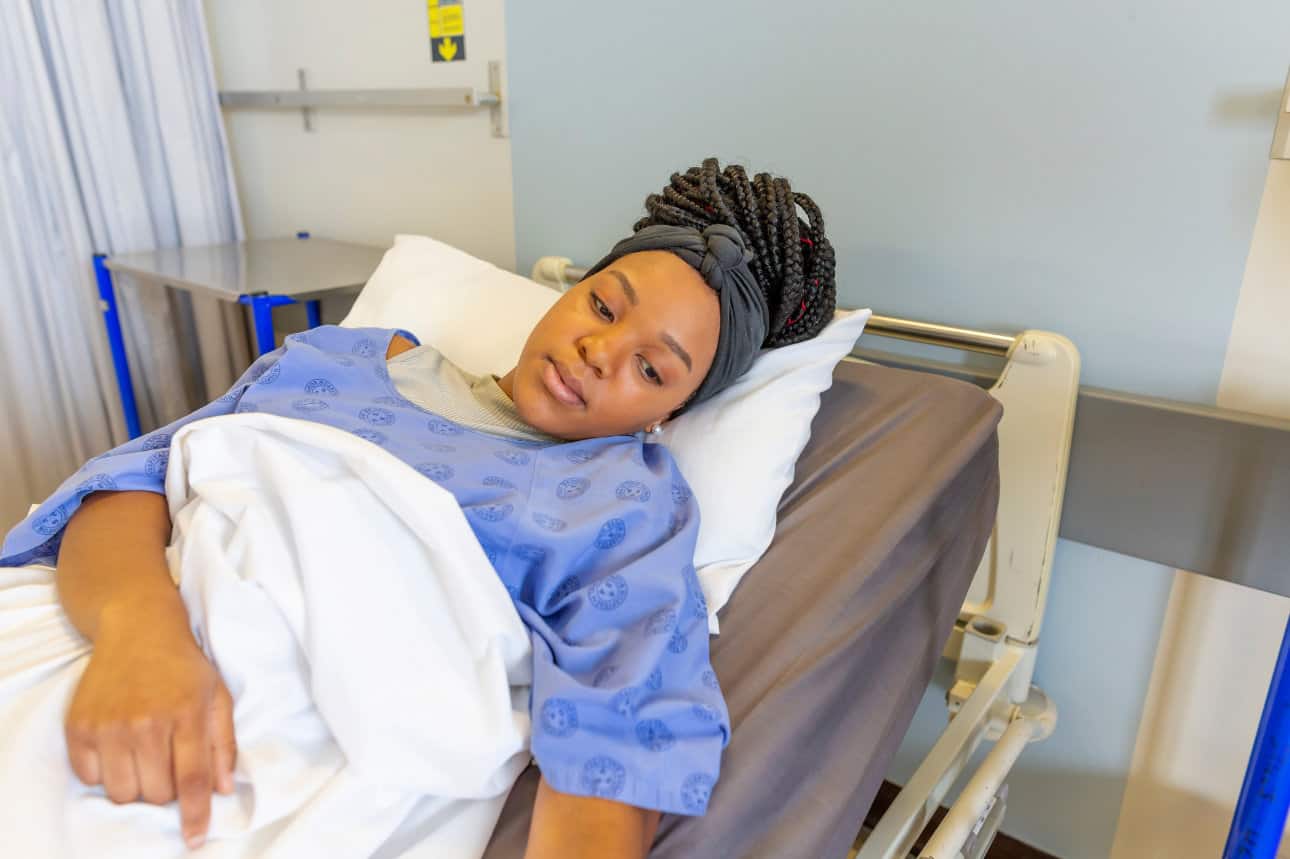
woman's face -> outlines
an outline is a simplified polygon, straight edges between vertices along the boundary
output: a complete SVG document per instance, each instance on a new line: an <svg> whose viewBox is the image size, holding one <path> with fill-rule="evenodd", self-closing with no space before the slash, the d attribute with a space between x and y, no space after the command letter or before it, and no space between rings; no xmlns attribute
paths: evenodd
<svg viewBox="0 0 1290 859"><path fill-rule="evenodd" d="M674 255L663 250L626 255L602 271L572 287L545 315L529 336L516 368L499 381L526 423L550 435L569 440L634 433L662 421L691 396L708 373L715 353L720 321L718 297L695 270Z"/></svg>

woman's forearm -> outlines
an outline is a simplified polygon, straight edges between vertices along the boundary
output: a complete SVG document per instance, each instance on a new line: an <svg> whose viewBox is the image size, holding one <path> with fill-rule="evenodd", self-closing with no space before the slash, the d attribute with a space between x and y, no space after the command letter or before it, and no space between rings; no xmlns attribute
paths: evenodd
<svg viewBox="0 0 1290 859"><path fill-rule="evenodd" d="M169 539L171 525L165 497L156 493L141 491L95 493L87 498L68 523L60 550L56 579L60 600L72 624L92 641L97 639L104 623L119 622L125 626L145 617L150 625L171 626L175 632L187 629L187 614L168 571L164 553Z"/></svg>
<svg viewBox="0 0 1290 859"><path fill-rule="evenodd" d="M553 789L543 777L540 783L532 819L525 859L644 859L653 841L659 820L659 813L607 800L562 794Z"/></svg>
<svg viewBox="0 0 1290 859"><path fill-rule="evenodd" d="M209 824L212 789L231 794L236 757L232 700L214 668L199 647L189 627L186 609L170 576L164 555L171 528L165 497L147 492L115 492L90 495L69 521L60 550L55 582L67 617L95 644L64 717L68 760L77 777L87 786L101 785L108 799L119 804L141 800L157 805L178 801L182 835L193 850L203 842Z"/></svg>

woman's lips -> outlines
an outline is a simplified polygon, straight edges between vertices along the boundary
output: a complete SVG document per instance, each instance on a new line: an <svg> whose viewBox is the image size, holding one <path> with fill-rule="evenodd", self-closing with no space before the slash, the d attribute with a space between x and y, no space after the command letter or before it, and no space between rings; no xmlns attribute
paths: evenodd
<svg viewBox="0 0 1290 859"><path fill-rule="evenodd" d="M585 408L586 404L583 398L565 379L554 360L548 358L542 373L544 384L555 399L568 406L576 408Z"/></svg>

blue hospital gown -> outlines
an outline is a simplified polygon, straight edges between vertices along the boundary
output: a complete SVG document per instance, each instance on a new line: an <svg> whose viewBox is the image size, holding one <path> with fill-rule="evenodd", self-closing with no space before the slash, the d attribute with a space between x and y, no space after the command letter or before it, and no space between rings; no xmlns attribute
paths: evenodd
<svg viewBox="0 0 1290 859"><path fill-rule="evenodd" d="M730 735L728 714L709 660L706 606L692 563L698 524L697 506L667 449L627 436L546 445L503 438L453 423L404 399L391 382L384 357L395 330L324 327L289 337L283 347L258 359L226 395L183 419L89 461L4 538L0 566L55 562L64 527L85 496L98 490L163 490L170 440L177 428L199 418L254 411L309 420L344 429L384 448L453 494L530 632L533 646L532 749L543 775L556 790L680 814L702 814L718 776L721 753Z"/></svg>

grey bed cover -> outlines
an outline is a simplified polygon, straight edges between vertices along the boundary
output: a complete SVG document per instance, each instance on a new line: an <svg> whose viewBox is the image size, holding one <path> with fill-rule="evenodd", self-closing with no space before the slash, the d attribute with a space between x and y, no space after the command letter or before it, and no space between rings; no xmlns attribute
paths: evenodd
<svg viewBox="0 0 1290 859"><path fill-rule="evenodd" d="M777 535L765 556L746 576L721 614L721 634L712 640L710 653L731 713L733 730L708 812L703 818L665 815L650 857L823 857L844 858L930 678L992 529L998 496L997 402L980 388L938 376L843 361L822 403L793 483L780 502ZM519 859L523 853L539 775L531 765L512 790L484 859Z"/></svg>

